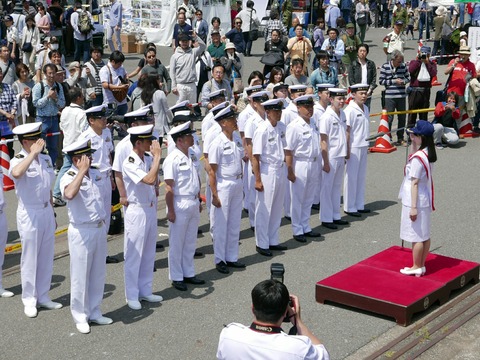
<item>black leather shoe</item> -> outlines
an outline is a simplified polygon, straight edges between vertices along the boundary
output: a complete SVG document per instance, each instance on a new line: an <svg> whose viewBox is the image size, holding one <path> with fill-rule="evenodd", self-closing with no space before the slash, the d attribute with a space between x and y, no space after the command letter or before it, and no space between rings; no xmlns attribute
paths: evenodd
<svg viewBox="0 0 480 360"><path fill-rule="evenodd" d="M345 214L346 214L353 217L361 217L361 214L358 212L346 212L345 210Z"/></svg>
<svg viewBox="0 0 480 360"><path fill-rule="evenodd" d="M197 231L197 235L199 235L203 234L203 230L199 229Z"/></svg>
<svg viewBox="0 0 480 360"><path fill-rule="evenodd" d="M245 268L246 266L246 265L242 263L237 261L235 262L228 262L227 260L226 264L228 267L237 268Z"/></svg>
<svg viewBox="0 0 480 360"><path fill-rule="evenodd" d="M287 216L284 216L284 219L290 222L291 222L291 217Z"/></svg>
<svg viewBox="0 0 480 360"><path fill-rule="evenodd" d="M319 210L320 208L320 204L312 204L311 209L315 210Z"/></svg>
<svg viewBox="0 0 480 360"><path fill-rule="evenodd" d="M338 229L338 228L334 223L330 222L322 222L322 226L333 230Z"/></svg>
<svg viewBox="0 0 480 360"><path fill-rule="evenodd" d="M229 270L224 262L219 262L221 263L216 264L216 270L221 273L224 274L229 274L230 271Z"/></svg>
<svg viewBox="0 0 480 360"><path fill-rule="evenodd" d="M369 209L365 209L361 210L358 210L358 212L362 214L363 213L371 213L371 210Z"/></svg>
<svg viewBox="0 0 480 360"><path fill-rule="evenodd" d="M164 246L162 244L158 243L156 245L156 249L164 249Z"/></svg>
<svg viewBox="0 0 480 360"><path fill-rule="evenodd" d="M184 283L192 284L197 285L201 285L205 284L205 281L200 279L196 278L196 276L192 277L184 277Z"/></svg>
<svg viewBox="0 0 480 360"><path fill-rule="evenodd" d="M195 257L201 257L205 255L203 253L199 251L195 251L194 256Z"/></svg>
<svg viewBox="0 0 480 360"><path fill-rule="evenodd" d="M306 237L303 235L294 235L293 238L297 241L302 243L306 243L307 241Z"/></svg>
<svg viewBox="0 0 480 360"><path fill-rule="evenodd" d="M153 268L153 272L156 272L157 270L155 265Z"/></svg>
<svg viewBox="0 0 480 360"><path fill-rule="evenodd" d="M253 227L250 227L251 230L254 234L255 232L255 227L251 226Z"/></svg>
<svg viewBox="0 0 480 360"><path fill-rule="evenodd" d="M185 281L172 281L172 286L176 289L180 291L186 291L187 289L187 285L183 282Z"/></svg>
<svg viewBox="0 0 480 360"><path fill-rule="evenodd" d="M320 237L321 235L320 233L312 231L309 232L304 234L305 237L309 237L313 238Z"/></svg>
<svg viewBox="0 0 480 360"><path fill-rule="evenodd" d="M340 220L333 220L333 223L337 225L348 225L349 223L349 222L344 220L338 219Z"/></svg>
<svg viewBox="0 0 480 360"><path fill-rule="evenodd" d="M248 215L249 214L249 210L245 208L244 207L243 212Z"/></svg>
<svg viewBox="0 0 480 360"><path fill-rule="evenodd" d="M270 247L269 245L269 250L283 251L288 249L288 247L287 246L279 245L271 245Z"/></svg>
<svg viewBox="0 0 480 360"><path fill-rule="evenodd" d="M108 264L117 263L120 261L115 257L111 256L107 256L106 259L106 263Z"/></svg>
<svg viewBox="0 0 480 360"><path fill-rule="evenodd" d="M273 256L272 252L268 249L264 249L257 246L256 249L257 253L259 253L259 254L267 257L271 257Z"/></svg>

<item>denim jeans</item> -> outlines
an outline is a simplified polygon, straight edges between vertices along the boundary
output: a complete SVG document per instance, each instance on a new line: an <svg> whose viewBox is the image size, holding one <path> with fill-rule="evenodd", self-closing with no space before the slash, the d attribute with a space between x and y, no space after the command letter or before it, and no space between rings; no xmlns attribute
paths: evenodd
<svg viewBox="0 0 480 360"><path fill-rule="evenodd" d="M59 132L59 120L57 115L53 116L47 116L45 117L41 116L37 116L36 121L42 123L42 136L44 139L46 144L46 148L51 159L53 164L55 164L58 154L58 139L59 139L58 135L47 136L47 134L55 133Z"/></svg>
<svg viewBox="0 0 480 360"><path fill-rule="evenodd" d="M75 49L74 54L74 60L77 61L83 61L83 63L87 63L90 59L90 39L84 40L82 40L74 39L74 45ZM80 58L83 56L83 59Z"/></svg>
<svg viewBox="0 0 480 360"><path fill-rule="evenodd" d="M107 29L107 42L112 53L115 49L115 47L113 41L113 35L115 34L116 41L117 45L117 50L121 52L122 52L121 38L120 36L121 30L115 30L115 27L113 27L107 26L106 31Z"/></svg>
<svg viewBox="0 0 480 360"><path fill-rule="evenodd" d="M70 156L68 155L64 155L63 158L63 164L57 176L54 187L53 194L54 197L61 197L60 184L61 179L66 172L70 169L72 165L72 161Z"/></svg>

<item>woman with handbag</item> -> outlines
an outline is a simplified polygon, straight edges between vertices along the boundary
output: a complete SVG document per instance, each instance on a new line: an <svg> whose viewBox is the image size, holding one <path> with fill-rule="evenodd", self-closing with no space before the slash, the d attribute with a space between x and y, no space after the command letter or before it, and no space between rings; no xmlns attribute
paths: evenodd
<svg viewBox="0 0 480 360"><path fill-rule="evenodd" d="M23 53L23 63L28 66L32 75L35 73L35 57L36 53L35 50L39 42L39 33L38 29L35 25L34 17L30 15L26 19L26 24L23 30L23 33L21 41L21 49Z"/></svg>
<svg viewBox="0 0 480 360"><path fill-rule="evenodd" d="M242 29L244 40L246 44L244 56L250 56L252 46L252 42L258 39L259 34L258 27L260 26L260 22L256 14L256 10L254 8L254 1L248 0L246 5L246 9L241 10L237 15L236 18L240 18L242 21Z"/></svg>
<svg viewBox="0 0 480 360"><path fill-rule="evenodd" d="M18 102L19 106L18 107L16 125L35 122L36 112L35 108L32 101L31 91L35 83L29 76L29 70L28 66L23 63L21 63L16 66L16 73L18 80L15 81L12 86L13 91L17 97Z"/></svg>
<svg viewBox="0 0 480 360"><path fill-rule="evenodd" d="M220 58L220 63L224 66L225 70L225 79L230 80L231 87L234 93L238 93L243 91L243 85L241 79L241 71L242 65L241 60L235 50L235 46L232 42L228 42L225 48L225 55Z"/></svg>
<svg viewBox="0 0 480 360"><path fill-rule="evenodd" d="M356 8L356 12L355 19L357 24L359 28L359 36L361 40L361 43L364 43L365 36L366 30L368 23L368 15L370 10L369 9L368 5L366 5L365 0L361 0L357 3Z"/></svg>

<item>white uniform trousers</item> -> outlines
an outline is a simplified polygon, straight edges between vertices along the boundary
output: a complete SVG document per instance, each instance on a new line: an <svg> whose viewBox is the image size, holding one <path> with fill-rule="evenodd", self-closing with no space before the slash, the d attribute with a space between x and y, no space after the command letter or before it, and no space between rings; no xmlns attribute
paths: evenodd
<svg viewBox="0 0 480 360"><path fill-rule="evenodd" d="M284 216L289 217L291 217L291 194L290 181L287 179L286 178L285 185L285 192L283 206L284 212Z"/></svg>
<svg viewBox="0 0 480 360"><path fill-rule="evenodd" d="M318 157L315 161L296 159L294 161L294 170L296 177L296 181L293 183L289 181L291 194L291 219L293 235L302 235L311 231L311 228L309 222L314 195L316 181Z"/></svg>
<svg viewBox="0 0 480 360"><path fill-rule="evenodd" d="M320 206L320 218L321 222L333 222L333 220L341 220L340 210L341 194L342 183L345 167L345 158L342 157L330 159L330 173L323 172Z"/></svg>
<svg viewBox="0 0 480 360"><path fill-rule="evenodd" d="M105 282L106 266L105 260L107 253L107 243L105 226L103 222L99 224L90 224L76 225L70 224L68 228L68 238L70 258L71 298L71 311L73 319L76 324L89 322L87 320L100 318L102 314L100 307L103 298Z"/></svg>
<svg viewBox="0 0 480 360"><path fill-rule="evenodd" d="M351 147L350 157L347 161L345 167L346 169L344 183L344 212L356 212L364 209L367 162L368 147Z"/></svg>
<svg viewBox="0 0 480 360"><path fill-rule="evenodd" d="M24 208L23 204L19 204L17 211L17 226L21 240L22 249L21 264L22 300L24 306L33 306L51 301L48 293L50 289L53 269L55 231L55 220L53 208L49 204L45 207L32 208L32 207Z"/></svg>
<svg viewBox="0 0 480 360"><path fill-rule="evenodd" d="M243 209L249 209L248 205L249 199L250 198L246 195L249 193L249 178L248 176L244 176L242 181L244 198L243 201ZM246 162L242 160L243 170L243 174L248 174L248 170L250 161Z"/></svg>
<svg viewBox="0 0 480 360"><path fill-rule="evenodd" d="M156 206L143 206L135 204L129 204L125 212L125 224L124 263L125 291L127 301L138 301L139 297L144 296L148 296L152 294L153 269L156 253L157 227Z"/></svg>
<svg viewBox="0 0 480 360"><path fill-rule="evenodd" d="M8 237L8 227L6 215L4 211L5 210L0 209L0 288L2 288L3 287L2 282L2 272L4 261L5 253L4 249L5 249ZM0 184L1 187L4 184Z"/></svg>
<svg viewBox="0 0 480 360"><path fill-rule="evenodd" d="M315 192L313 202L313 204L319 204L320 202L320 198L322 179L322 175L323 171L322 166L323 168L323 163L321 160L316 162L317 164L317 171L315 187Z"/></svg>
<svg viewBox="0 0 480 360"><path fill-rule="evenodd" d="M104 181L104 186L102 190L101 188L103 198L103 202L106 215L105 220L105 228L107 235L109 230L111 218L111 212L112 204L111 206L112 198L112 186L110 178L110 176L105 174L106 178Z"/></svg>
<svg viewBox="0 0 480 360"><path fill-rule="evenodd" d="M177 103L179 103L183 101L188 100L190 104L194 104L198 102L196 86L194 82L190 83L184 84L177 84L178 96Z"/></svg>
<svg viewBox="0 0 480 360"><path fill-rule="evenodd" d="M288 181L286 177L286 167L283 162L280 168L265 164L261 164L260 170L264 191L257 192L255 214L255 231L256 245L263 249L268 249L270 245L279 245L279 230L282 214L282 208L285 192L285 182Z"/></svg>
<svg viewBox="0 0 480 360"><path fill-rule="evenodd" d="M175 195L174 200L174 206L176 218L174 223L169 223L169 250L168 255L169 279L173 281L183 281L184 277L191 277L195 276L194 261L194 255L196 247L197 234L200 216L199 207L199 200L193 196L179 196Z"/></svg>
<svg viewBox="0 0 480 360"><path fill-rule="evenodd" d="M212 205L210 213L211 234L213 239L214 249L215 264L222 262L236 262L238 259L239 243L239 239L243 196L242 191L243 184L241 179L225 179L217 177L217 193L222 206L218 208Z"/></svg>
<svg viewBox="0 0 480 360"><path fill-rule="evenodd" d="M248 207L247 208L249 212L248 215L249 219L249 223L251 227L255 226L255 215L256 199L256 195L257 191L255 189L255 176L252 169L251 162L249 160L247 168L246 176L248 179L248 189L246 194L247 202Z"/></svg>

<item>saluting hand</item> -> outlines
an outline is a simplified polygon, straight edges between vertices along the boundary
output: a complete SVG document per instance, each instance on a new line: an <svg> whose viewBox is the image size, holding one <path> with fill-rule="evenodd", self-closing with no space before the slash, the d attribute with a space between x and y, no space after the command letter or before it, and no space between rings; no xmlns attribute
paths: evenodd
<svg viewBox="0 0 480 360"><path fill-rule="evenodd" d="M86 155L82 155L77 167L81 173L82 171L85 175L87 173L90 167L91 163L91 159Z"/></svg>
<svg viewBox="0 0 480 360"><path fill-rule="evenodd" d="M150 150L153 156L156 157L161 157L161 148L158 141L157 140L153 140L152 143L151 147L150 145Z"/></svg>
<svg viewBox="0 0 480 360"><path fill-rule="evenodd" d="M32 153L36 156L43 151L45 145L45 141L43 139L39 139L31 146L30 151Z"/></svg>

